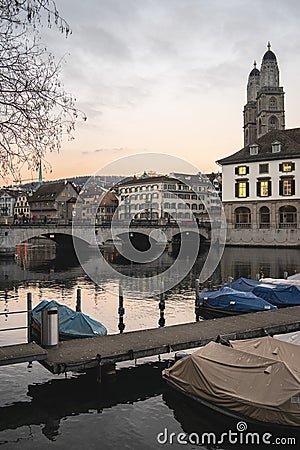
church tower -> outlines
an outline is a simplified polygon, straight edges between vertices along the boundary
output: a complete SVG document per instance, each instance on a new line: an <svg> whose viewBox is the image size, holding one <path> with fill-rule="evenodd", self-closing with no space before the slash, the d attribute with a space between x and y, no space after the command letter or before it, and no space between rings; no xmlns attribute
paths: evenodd
<svg viewBox="0 0 300 450"><path fill-rule="evenodd" d="M283 87L279 87L279 72L276 55L270 50L271 46L268 42L268 49L263 57L260 72L256 67L256 63L250 73L248 78L247 91L247 103L244 108L244 146L255 143L256 139L273 129L285 130L284 94Z"/></svg>
<svg viewBox="0 0 300 450"><path fill-rule="evenodd" d="M254 143L256 139L257 133L257 126L256 122L257 114L257 95L260 88L260 71L256 67L256 61L254 61L254 67L251 71L248 78L247 91L247 103L244 108L244 146Z"/></svg>

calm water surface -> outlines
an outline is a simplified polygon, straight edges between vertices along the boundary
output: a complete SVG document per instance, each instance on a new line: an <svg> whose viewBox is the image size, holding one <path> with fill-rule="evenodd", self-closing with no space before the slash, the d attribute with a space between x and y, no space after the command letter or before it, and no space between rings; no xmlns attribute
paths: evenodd
<svg viewBox="0 0 300 450"><path fill-rule="evenodd" d="M169 389L161 379L161 372L170 362L167 354L165 359L152 358L118 365L116 376L104 386L98 386L94 372L54 376L36 362L30 367L26 364L0 367L0 445L6 449L68 449L145 449L168 448L268 448L262 445L231 444L226 441L221 444L180 444L175 441L178 433L187 433L195 443L195 432L201 439L202 433L214 432L219 439L222 432L236 431L236 420L226 418L191 402ZM104 323L110 333L118 333L118 299L115 293L118 283L117 279L107 278L101 287L96 286L81 269L74 255L65 251L57 254L53 247L34 244L20 249L16 259L0 259L0 312L26 309L26 292L32 292L34 306L44 299L54 299L73 308L75 304L77 286L82 287L82 311ZM256 273L280 278L285 270L292 274L300 271L300 251L290 249L237 249L227 248L219 265L207 284L218 285L231 276L235 277L244 276L254 278ZM167 293L165 316L167 325L194 321L194 280L199 275L206 253L204 249L191 272L176 288ZM125 303L126 313L124 319L127 331L158 326L159 313L157 296L145 298L138 292L126 292ZM130 266L117 255L108 252L105 257L113 262L123 273L138 273L142 277L162 267ZM300 435L295 431L248 424L248 432L271 433L272 439L279 436L296 437L299 445ZM8 332L0 332L0 346L26 341L26 335L23 330ZM24 315L12 315L7 317L0 315L0 328L24 325ZM173 256L164 253L163 267L172 264ZM97 253L90 253L89 264L97 264ZM156 441L159 433L161 442Z"/></svg>

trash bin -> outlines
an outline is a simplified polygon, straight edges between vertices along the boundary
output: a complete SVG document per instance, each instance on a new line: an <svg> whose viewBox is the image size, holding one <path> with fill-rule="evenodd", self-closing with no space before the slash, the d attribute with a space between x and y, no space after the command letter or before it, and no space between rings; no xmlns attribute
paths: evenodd
<svg viewBox="0 0 300 450"><path fill-rule="evenodd" d="M58 307L52 307L50 308L42 310L41 319L41 343L42 347L47 348L54 348L58 347L59 341L58 315Z"/></svg>

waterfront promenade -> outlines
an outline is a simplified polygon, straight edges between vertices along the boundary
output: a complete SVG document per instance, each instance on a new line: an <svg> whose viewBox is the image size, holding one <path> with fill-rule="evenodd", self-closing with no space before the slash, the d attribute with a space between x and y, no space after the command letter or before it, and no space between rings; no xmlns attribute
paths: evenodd
<svg viewBox="0 0 300 450"><path fill-rule="evenodd" d="M300 306L267 311L227 317L159 328L134 331L122 334L114 334L102 337L72 340L61 342L58 348L48 349L45 357L44 350L37 346L37 354L41 363L51 372L55 374L64 373L70 371L84 370L94 367L101 367L106 364L114 364L118 362L168 353L201 346L211 341L224 341L238 339L243 339L288 332L300 330ZM13 347L14 352L11 356L11 363L16 362L16 346L8 346L1 348L0 359L0 364L10 364L10 351ZM34 360L33 354L30 361Z"/></svg>

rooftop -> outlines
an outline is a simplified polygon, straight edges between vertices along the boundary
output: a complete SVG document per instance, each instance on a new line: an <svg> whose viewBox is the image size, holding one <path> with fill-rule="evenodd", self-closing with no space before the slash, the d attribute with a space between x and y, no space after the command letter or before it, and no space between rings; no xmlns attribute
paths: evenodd
<svg viewBox="0 0 300 450"><path fill-rule="evenodd" d="M294 129L280 130L272 130L256 140L255 144L248 145L230 156L217 160L216 162L221 165L225 165L237 163L253 162L258 161L285 159L291 158L300 157L300 128L292 128ZM282 148L280 152L276 153L272 153L272 146L275 142L280 143ZM259 146L258 153L255 155L250 155L250 147L256 144Z"/></svg>

